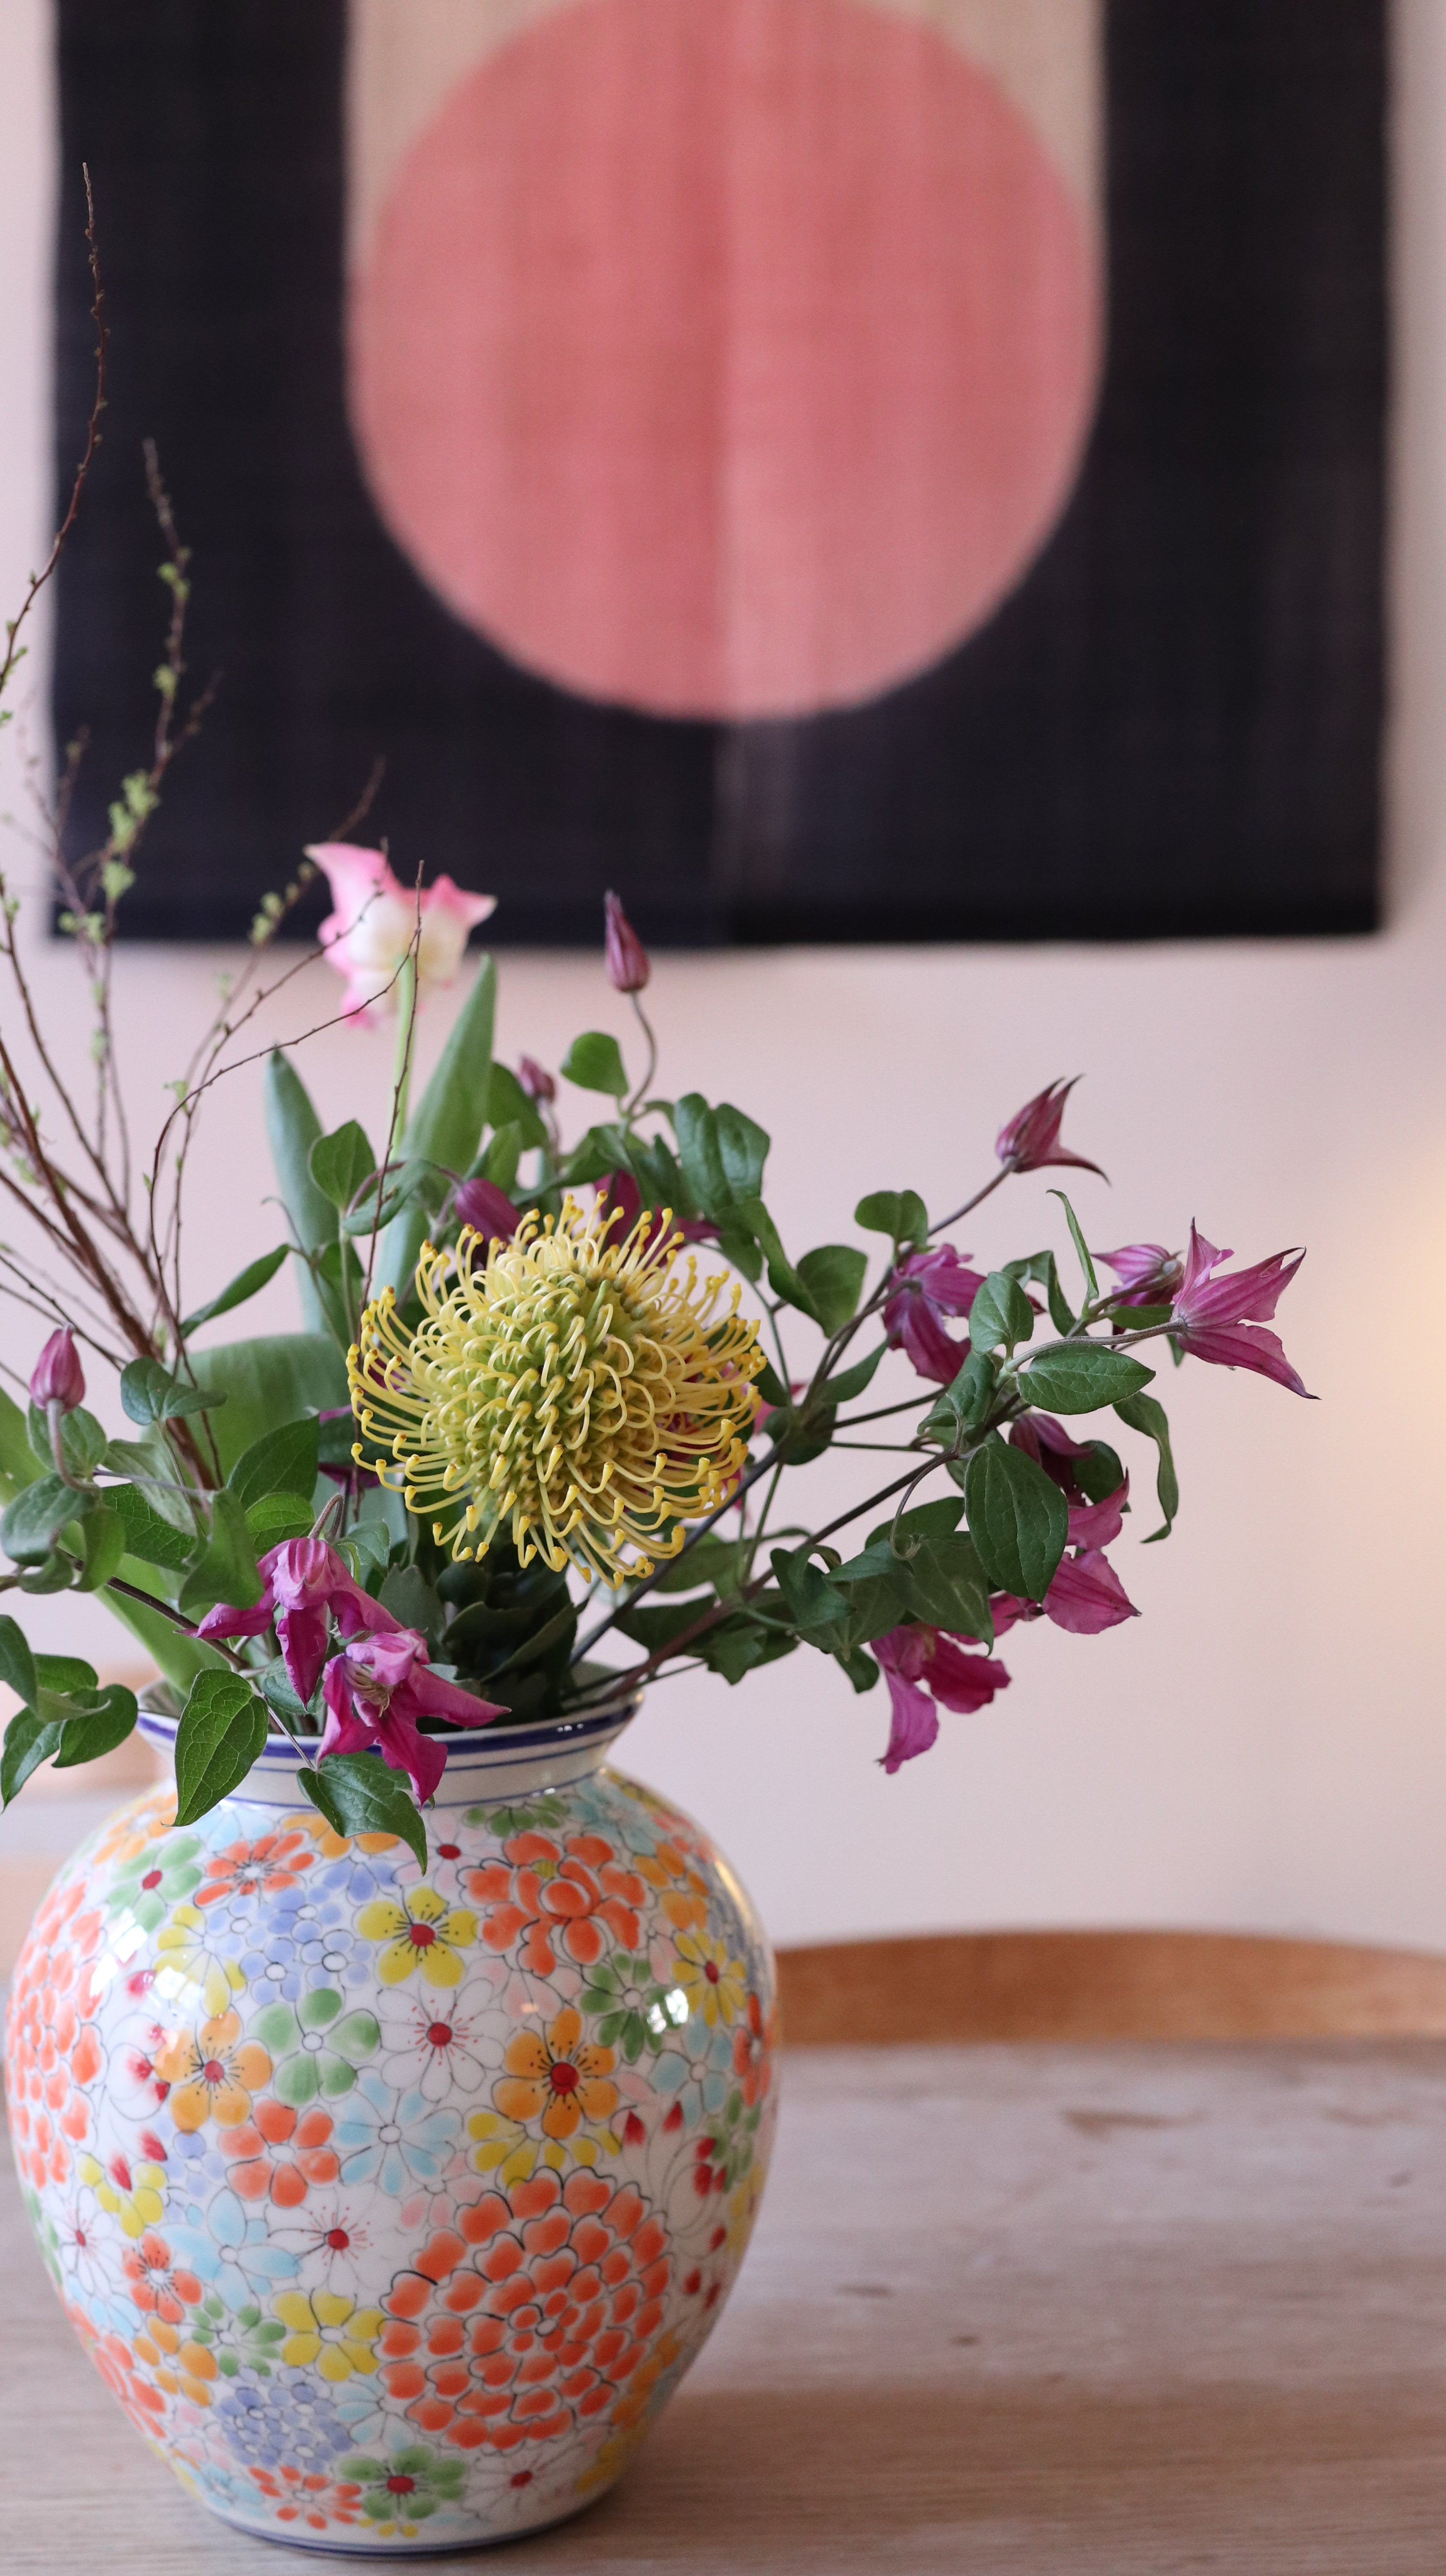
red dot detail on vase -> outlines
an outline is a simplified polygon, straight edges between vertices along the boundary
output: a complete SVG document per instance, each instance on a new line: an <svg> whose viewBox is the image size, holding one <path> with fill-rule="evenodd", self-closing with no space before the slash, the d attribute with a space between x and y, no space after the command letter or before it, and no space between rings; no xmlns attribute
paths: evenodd
<svg viewBox="0 0 1446 2576"><path fill-rule="evenodd" d="M513 2488L522 2488L532 2482L534 2474L530 2469L513 2473L509 2482Z"/></svg>
<svg viewBox="0 0 1446 2576"><path fill-rule="evenodd" d="M426 2036L429 2045L435 2049L443 2049L451 2044L453 2037L452 2026L436 2020L428 2025Z"/></svg>
<svg viewBox="0 0 1446 2576"><path fill-rule="evenodd" d="M461 1847L451 1842L439 1844L437 1848L439 1857L450 1861L455 1860L461 1856Z"/></svg>
<svg viewBox="0 0 1446 2576"><path fill-rule="evenodd" d="M203 2078L207 2085L213 2087L219 2086L223 2082L225 2072L223 2064L216 2059L207 2060L202 2069Z"/></svg>
<svg viewBox="0 0 1446 2576"><path fill-rule="evenodd" d="M156 1867L143 1876L140 1883L143 1890L149 1892L162 1883L162 1873L160 1869Z"/></svg>
<svg viewBox="0 0 1446 2576"><path fill-rule="evenodd" d="M339 2227L329 2230L324 2241L329 2249L336 2252L343 2252L349 2249L351 2240L347 2231Z"/></svg>
<svg viewBox="0 0 1446 2576"><path fill-rule="evenodd" d="M965 50L903 10L843 0L597 0L551 11L466 73L398 166L350 297L349 352L353 425L373 497L393 536L437 596L520 663L583 695L674 716L769 717L859 702L924 670L980 626L1018 581L1055 523L1075 480L1099 375L1101 299L1095 224L1028 121Z"/></svg>
<svg viewBox="0 0 1446 2576"><path fill-rule="evenodd" d="M396 2474L389 2477L386 2482L386 2492L399 2495L408 2495L415 2490L416 2481L412 2477L402 2474Z"/></svg>
<svg viewBox="0 0 1446 2576"><path fill-rule="evenodd" d="M578 2088L581 2078L576 2067L564 2061L553 2064L550 2071L550 2081L552 2089L559 2094L570 2094Z"/></svg>
<svg viewBox="0 0 1446 2576"><path fill-rule="evenodd" d="M414 1946L424 1949L434 1944L436 1937L433 1927L420 1923L411 1923L409 1933L410 1940Z"/></svg>
<svg viewBox="0 0 1446 2576"><path fill-rule="evenodd" d="M720 1971L716 1963L711 1960L705 1963L704 1973L708 1982L716 1986L720 1981Z"/></svg>

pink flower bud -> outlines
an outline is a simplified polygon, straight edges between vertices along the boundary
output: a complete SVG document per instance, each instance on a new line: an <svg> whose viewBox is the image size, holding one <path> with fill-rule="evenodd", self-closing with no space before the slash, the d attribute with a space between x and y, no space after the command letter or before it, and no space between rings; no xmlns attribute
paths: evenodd
<svg viewBox="0 0 1446 2576"><path fill-rule="evenodd" d="M454 1208L461 1224L470 1227L487 1242L513 1240L520 1220L519 1212L499 1186L480 1176L462 1183L454 1194Z"/></svg>
<svg viewBox="0 0 1446 2576"><path fill-rule="evenodd" d="M522 1055L518 1065L518 1078L525 1093L533 1100L551 1104L556 1099L556 1083L553 1075L528 1055Z"/></svg>
<svg viewBox="0 0 1446 2576"><path fill-rule="evenodd" d="M54 1403L66 1414L83 1403L87 1390L72 1331L67 1327L58 1329L46 1342L31 1378L29 1391L32 1402L42 1410Z"/></svg>
<svg viewBox="0 0 1446 2576"><path fill-rule="evenodd" d="M605 896L605 958L608 977L615 990L626 994L641 991L649 982L651 969L648 955L629 922L618 897L609 891Z"/></svg>

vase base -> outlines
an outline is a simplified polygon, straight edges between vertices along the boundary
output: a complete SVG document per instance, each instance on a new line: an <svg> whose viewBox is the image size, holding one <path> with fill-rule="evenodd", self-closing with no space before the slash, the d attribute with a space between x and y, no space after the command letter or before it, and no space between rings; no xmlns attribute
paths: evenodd
<svg viewBox="0 0 1446 2576"><path fill-rule="evenodd" d="M602 2489L556 2509L549 2509L535 2521L517 2522L491 2533L455 2533L448 2537L366 2541L359 2533L334 2539L304 2534L291 2527L268 2525L229 2511L203 2498L199 2499L216 2519L251 2538L292 2549L352 2562L425 2558L434 2559L478 2553L542 2534L587 2511L609 2490Z"/></svg>

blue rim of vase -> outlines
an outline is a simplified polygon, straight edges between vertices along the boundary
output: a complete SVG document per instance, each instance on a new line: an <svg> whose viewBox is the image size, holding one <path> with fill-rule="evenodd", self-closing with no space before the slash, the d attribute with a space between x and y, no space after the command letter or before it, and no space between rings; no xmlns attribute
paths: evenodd
<svg viewBox="0 0 1446 2576"><path fill-rule="evenodd" d="M607 1734L619 1732L640 1706L640 1695L635 1693L609 1702L595 1711L572 1716L564 1715L523 1724L449 1730L437 1736L450 1758L471 1754L504 1753L515 1759L550 1749L583 1748ZM315 1753L322 1739L317 1735L295 1739L270 1735L252 1767L298 1768L303 1755ZM137 1726L150 1742L168 1750L173 1746L180 1718L141 1708Z"/></svg>

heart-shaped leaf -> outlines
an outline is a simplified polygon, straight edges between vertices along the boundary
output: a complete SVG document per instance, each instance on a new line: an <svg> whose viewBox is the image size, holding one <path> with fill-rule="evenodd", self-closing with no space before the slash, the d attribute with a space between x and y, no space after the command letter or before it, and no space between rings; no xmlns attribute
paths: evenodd
<svg viewBox="0 0 1446 2576"><path fill-rule="evenodd" d="M379 1753L328 1756L314 1769L304 1768L299 1775L304 1792L338 1833L347 1837L376 1832L392 1833L405 1841L424 1870L428 1862L425 1825L403 1777L387 1767Z"/></svg>
<svg viewBox="0 0 1446 2576"><path fill-rule="evenodd" d="M1042 1600L1059 1565L1068 1538L1068 1509L1060 1489L1027 1454L992 1435L969 1459L963 1481L969 1529L992 1588L1037 1601Z"/></svg>
<svg viewBox="0 0 1446 2576"><path fill-rule="evenodd" d="M208 1671L198 1675L189 1693L176 1738L177 1825L190 1825L215 1806L244 1779L263 1749L269 1729L268 1712L248 1677L239 1673Z"/></svg>

